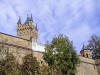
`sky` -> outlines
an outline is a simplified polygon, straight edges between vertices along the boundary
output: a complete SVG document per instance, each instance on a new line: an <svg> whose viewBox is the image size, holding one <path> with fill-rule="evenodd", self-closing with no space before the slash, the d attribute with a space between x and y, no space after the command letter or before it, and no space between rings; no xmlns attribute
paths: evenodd
<svg viewBox="0 0 100 75"><path fill-rule="evenodd" d="M38 34L39 36L38 41L41 43L46 43L47 39L49 41L51 41L53 37L58 35L59 34L63 34L69 37L69 39L73 41L74 46L77 51L77 53L80 53L81 48L82 50L82 45L85 44L87 44L92 34L97 34L95 35L100 36L100 0L0 0L0 32L1 32L16 36L16 32L17 22L20 15L22 23L24 23L26 19L27 15L28 15L32 14L33 16L34 24L37 24L38 26L39 33Z"/></svg>

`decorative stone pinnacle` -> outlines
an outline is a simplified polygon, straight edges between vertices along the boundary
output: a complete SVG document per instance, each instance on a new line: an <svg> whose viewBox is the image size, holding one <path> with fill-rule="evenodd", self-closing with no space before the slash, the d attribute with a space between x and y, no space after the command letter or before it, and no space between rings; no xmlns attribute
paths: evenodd
<svg viewBox="0 0 100 75"><path fill-rule="evenodd" d="M20 16L18 21L17 24L21 24L21 18Z"/></svg>

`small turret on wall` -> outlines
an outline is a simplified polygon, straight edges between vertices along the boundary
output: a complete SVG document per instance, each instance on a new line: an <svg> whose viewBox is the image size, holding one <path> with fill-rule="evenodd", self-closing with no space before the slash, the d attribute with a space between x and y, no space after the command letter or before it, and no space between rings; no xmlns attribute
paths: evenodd
<svg viewBox="0 0 100 75"><path fill-rule="evenodd" d="M81 56L88 58L92 58L91 54L90 49L87 48L87 46L83 45L81 52L80 50Z"/></svg>
<svg viewBox="0 0 100 75"><path fill-rule="evenodd" d="M33 21L32 14L31 16L27 16L27 18L24 24L21 24L21 19L20 17L17 23L17 37L23 38L24 39L31 40L33 37L37 42L38 34L38 30L36 25L36 28Z"/></svg>

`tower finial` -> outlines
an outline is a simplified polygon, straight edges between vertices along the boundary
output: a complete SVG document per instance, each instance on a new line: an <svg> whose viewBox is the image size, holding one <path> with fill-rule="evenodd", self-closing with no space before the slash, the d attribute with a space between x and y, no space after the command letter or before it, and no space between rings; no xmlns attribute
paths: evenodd
<svg viewBox="0 0 100 75"><path fill-rule="evenodd" d="M29 14L27 14L27 16L26 20L24 24L28 24L29 20Z"/></svg>
<svg viewBox="0 0 100 75"><path fill-rule="evenodd" d="M32 13L31 12L31 16L30 20L33 21Z"/></svg>
<svg viewBox="0 0 100 75"><path fill-rule="evenodd" d="M24 24L28 24L30 20L31 21L33 22L33 21L32 13L30 17L27 13L27 18Z"/></svg>
<svg viewBox="0 0 100 75"><path fill-rule="evenodd" d="M19 15L19 19L17 23L17 24L21 24L21 17Z"/></svg>

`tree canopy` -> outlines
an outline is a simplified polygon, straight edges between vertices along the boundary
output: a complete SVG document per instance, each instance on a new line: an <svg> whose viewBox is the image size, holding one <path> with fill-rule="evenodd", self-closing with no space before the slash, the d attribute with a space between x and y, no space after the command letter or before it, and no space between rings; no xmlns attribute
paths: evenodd
<svg viewBox="0 0 100 75"><path fill-rule="evenodd" d="M96 36L97 35L92 35L90 40L87 42L89 42L88 47L91 51L92 53L92 57L95 59L100 59L100 37Z"/></svg>
<svg viewBox="0 0 100 75"><path fill-rule="evenodd" d="M40 75L40 66L38 61L37 63L37 59L35 57L34 58L32 54L25 56L23 62L22 67L21 65L22 69L21 67L22 75Z"/></svg>
<svg viewBox="0 0 100 75"><path fill-rule="evenodd" d="M6 58L5 59L1 59L0 62L0 75L19 75L20 71L18 67L18 65L16 61L15 62L15 57L11 54L7 54Z"/></svg>
<svg viewBox="0 0 100 75"><path fill-rule="evenodd" d="M51 43L49 43L47 42L44 55L43 57L44 59L48 64L48 66L49 66L54 70L55 70L60 74L61 73L63 75L75 75L76 71L76 65L79 64L79 59L73 46L72 40L71 42L68 37L64 36L61 34L57 37L54 37Z"/></svg>

